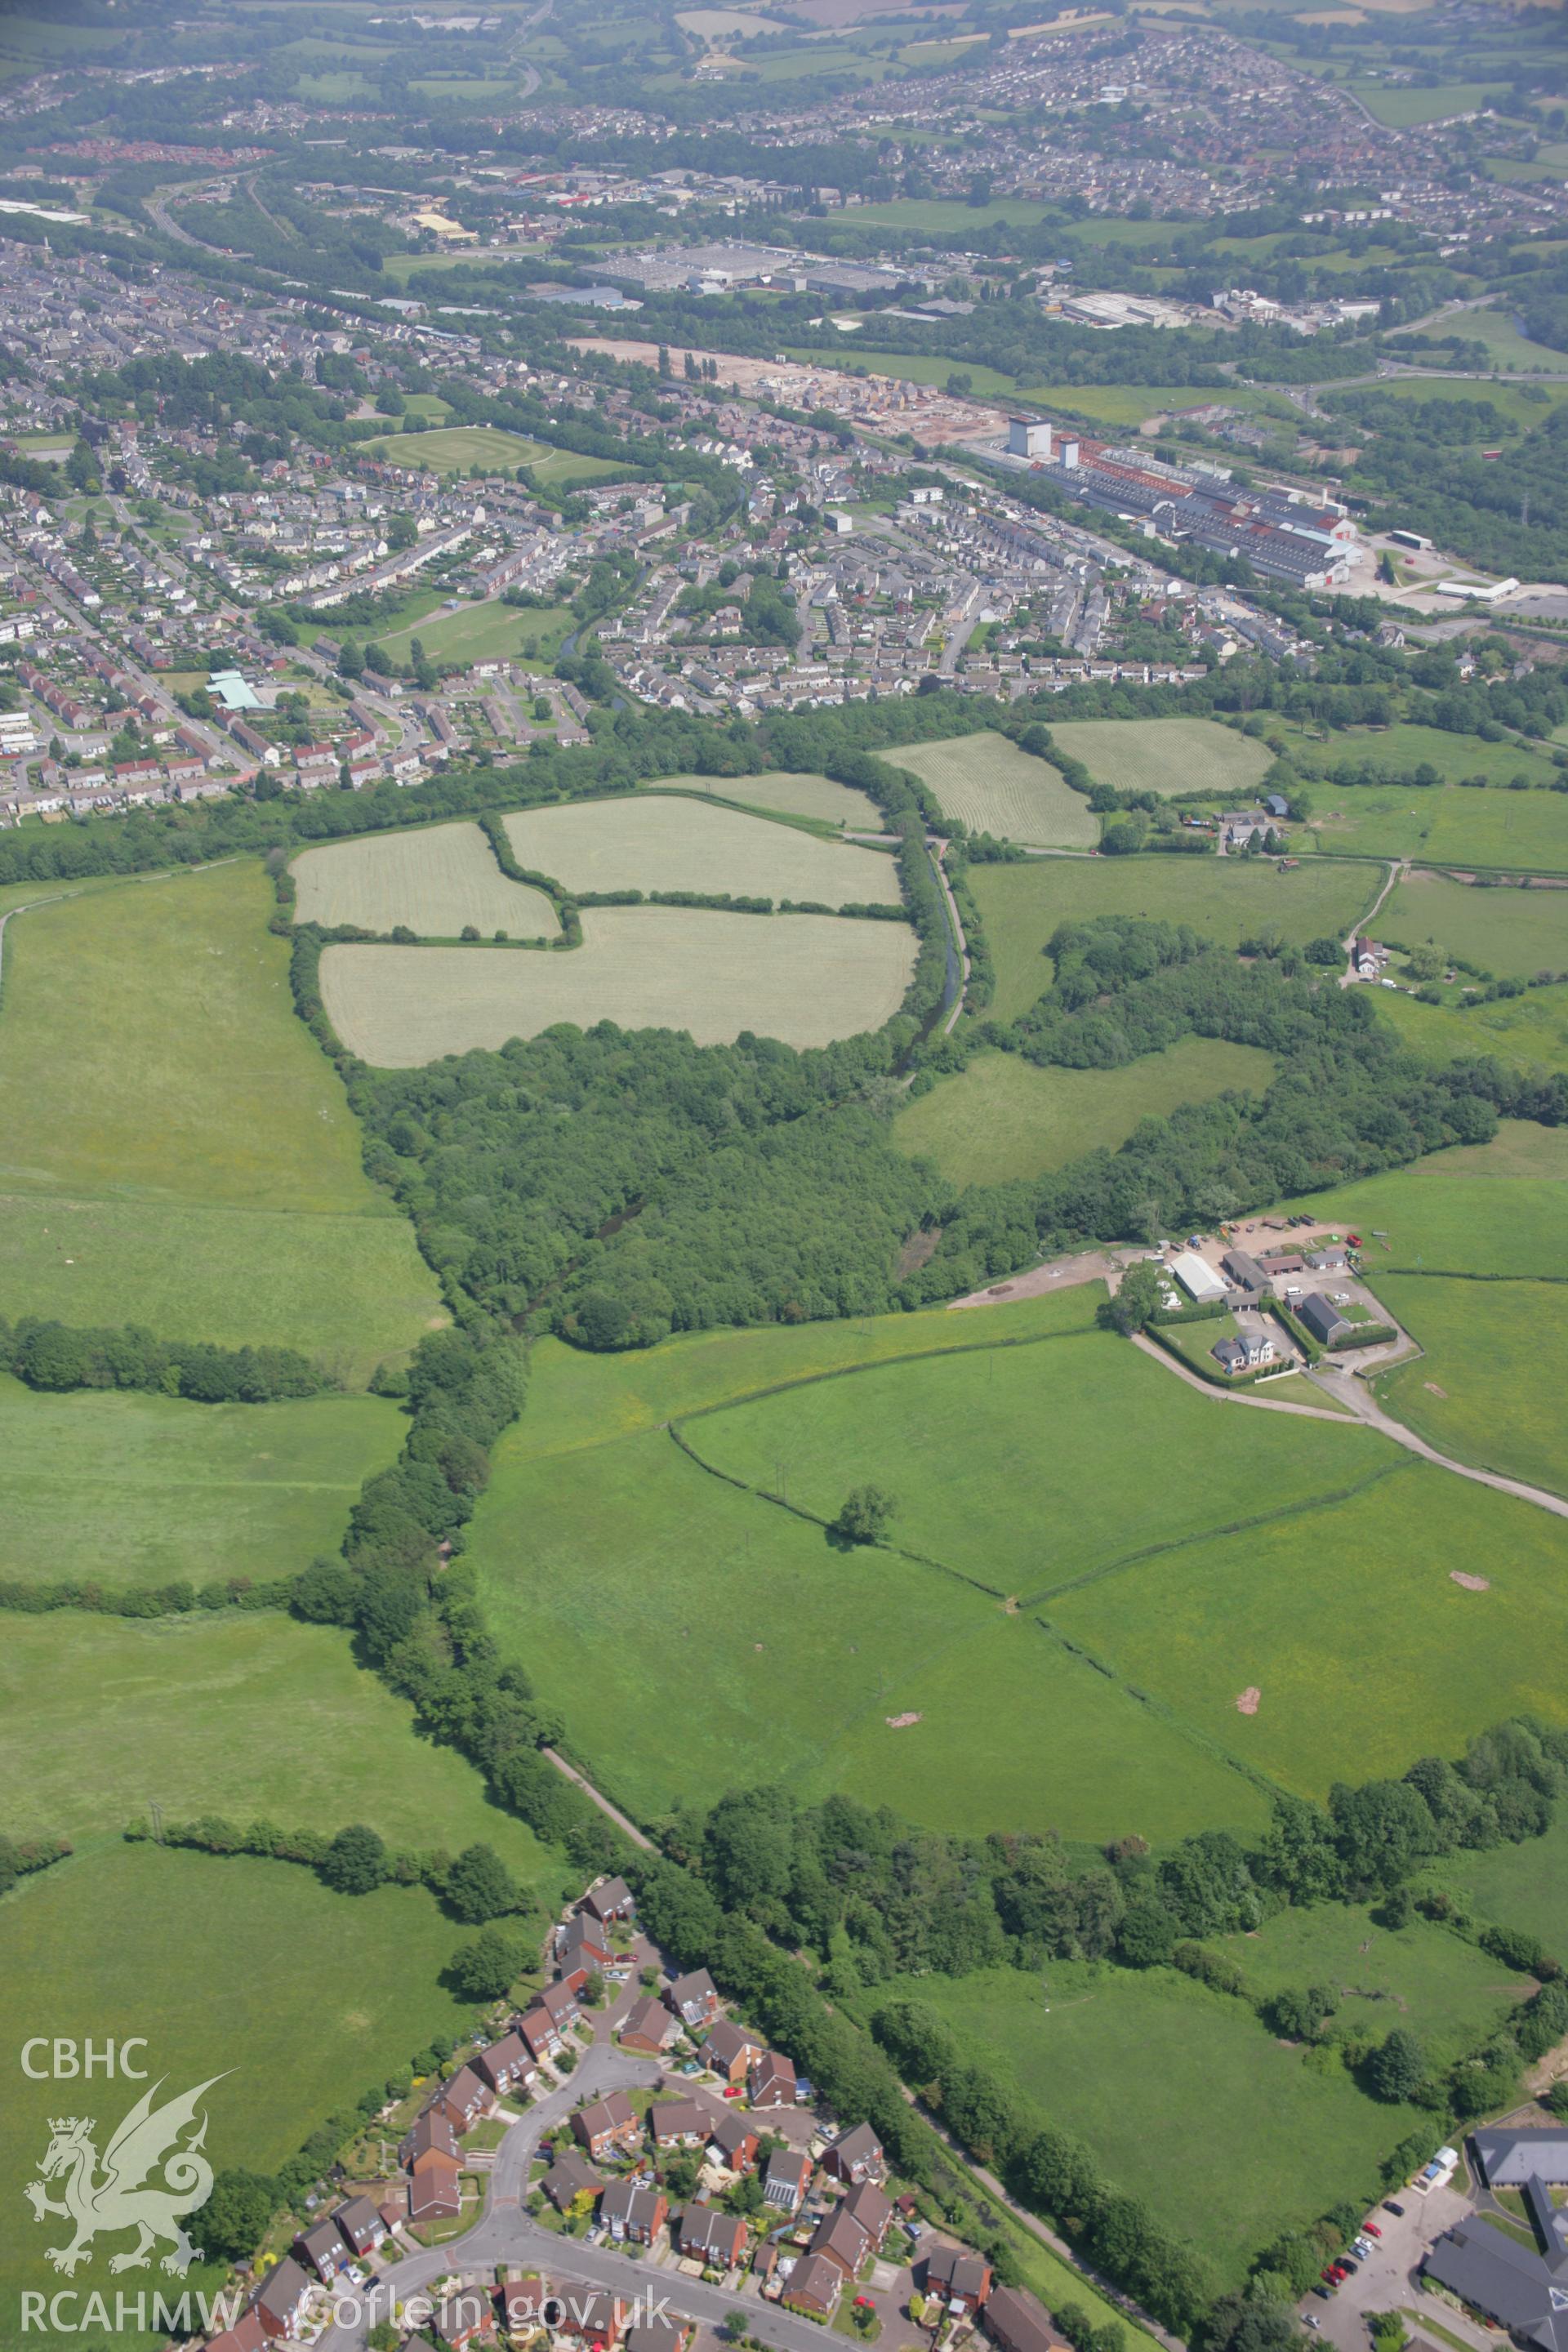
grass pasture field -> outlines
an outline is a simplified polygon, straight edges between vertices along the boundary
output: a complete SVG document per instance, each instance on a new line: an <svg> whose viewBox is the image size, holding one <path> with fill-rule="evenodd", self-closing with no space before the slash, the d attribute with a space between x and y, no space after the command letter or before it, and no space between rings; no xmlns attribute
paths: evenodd
<svg viewBox="0 0 1568 2352"><path fill-rule="evenodd" d="M400 833L374 835L305 850L292 864L297 890L295 919L331 928L345 924L384 933L402 924L427 937L457 939L466 926L476 926L486 938L499 929L518 939L559 936L554 906L543 893L511 881L501 872L484 831L476 824L450 824Z"/></svg>
<svg viewBox="0 0 1568 2352"><path fill-rule="evenodd" d="M936 2009L975 2058L995 2069L1042 2118L1088 2142L1112 2183L1147 2203L1156 2220L1205 2257L1226 2289L1240 2287L1250 2258L1282 2230L1309 2223L1359 2183L1369 2199L1376 2194L1378 2163L1420 2122L1417 2110L1371 2101L1342 2070L1321 2075L1304 2064L1304 2051L1274 2041L1247 2007L1166 1968L1132 1971L1079 1962L1050 1962L1041 1977L1005 1968L950 1980L932 1975L894 1981L861 1997L868 2009L902 1994Z"/></svg>
<svg viewBox="0 0 1568 2352"><path fill-rule="evenodd" d="M1426 1004L1401 992L1378 997L1378 1013L1391 1021L1409 1045L1437 1061L1486 1054L1522 1070L1568 1070L1568 985L1531 991L1523 996L1467 1006Z"/></svg>
<svg viewBox="0 0 1568 2352"><path fill-rule="evenodd" d="M479 1774L455 1751L416 1736L411 1707L353 1661L346 1634L269 1612L228 1612L138 1621L65 1612L10 1618L0 1668L0 1754L5 1765L0 1828L17 1836L54 1830L76 1839L118 1832L156 1802L172 1821L207 1813L331 1829L362 1820L395 1844L458 1852L474 1842L490 1843L526 1884L554 1883L560 1869L520 1821L489 1803Z"/></svg>
<svg viewBox="0 0 1568 2352"><path fill-rule="evenodd" d="M0 1911L0 2025L13 2048L39 2031L79 2041L147 2037L144 2063L174 2092L223 2074L209 2095L206 2151L214 2165L273 2171L321 2122L404 2065L437 2033L460 2034L472 2014L438 1979L465 1933L423 1889L383 1888L360 1898L330 1893L310 1870L285 1864L141 1845L88 1852L23 1885ZM35 2230L22 2201L63 2100L56 2080L28 2080L17 2068L0 2169L0 2199L16 2220L0 2247L0 2310L12 2335L23 2288L49 2292L65 2283L43 2262L44 2248L67 2242L68 2223ZM222 2272L204 2264L178 2284L155 2270L113 2277L110 2261L130 2242L118 2234L101 2238L69 2284L84 2296L100 2291L114 2314L116 2291L144 2292L216 2291ZM87 2087L106 2135L133 2101L139 2086L99 2081ZM111 2334L118 2352L143 2352L169 2336L129 2326ZM110 2339L45 2329L11 2338L49 2347Z"/></svg>
<svg viewBox="0 0 1568 2352"><path fill-rule="evenodd" d="M24 911L6 926L0 1013L0 1313L50 1315L82 1323L141 1322L169 1338L290 1345L326 1358L345 1380L363 1381L380 1358L408 1349L441 1315L434 1281L416 1252L411 1229L362 1173L358 1131L338 1077L292 1012L286 944L265 929L273 897L258 864L241 860L203 871L58 899Z"/></svg>
<svg viewBox="0 0 1568 2352"><path fill-rule="evenodd" d="M1346 1501L1320 1503L1233 1534L1185 1545L1044 1598L1041 1612L1062 1634L1173 1711L1182 1723L1300 1794L1323 1801L1332 1781L1397 1774L1433 1746L1433 1725L1441 1726L1444 1753L1512 1714L1530 1712L1559 1725L1568 1717L1568 1521L1406 1455L1385 1475ZM1367 1562L1376 1562L1375 1638L1361 1638L1369 1594ZM1486 1591L1468 1591L1452 1581L1456 1570L1485 1578ZM1237 1699L1253 1688L1261 1694L1255 1713L1242 1715Z"/></svg>
<svg viewBox="0 0 1568 2352"><path fill-rule="evenodd" d="M40 1393L0 1374L0 1518L6 1530L0 1569L7 1579L98 1580L108 1586L163 1584L183 1578L202 1585L216 1576L273 1578L335 1548L363 1479L392 1463L403 1440L402 1416L390 1402L363 1396L335 1396L261 1405L206 1405L132 1392Z"/></svg>
<svg viewBox="0 0 1568 2352"><path fill-rule="evenodd" d="M1052 982L1046 944L1061 924L1111 914L1184 922L1231 948L1270 927L1296 945L1322 935L1343 938L1376 894L1376 878L1352 863L1310 862L1283 874L1269 861L1151 856L1101 860L1054 860L971 867L969 882L984 926L996 972L993 1017L1011 1021L1027 1010Z"/></svg>
<svg viewBox="0 0 1568 2352"><path fill-rule="evenodd" d="M1035 1066L1010 1053L985 1053L900 1111L895 1123L895 1139L910 1156L927 1156L955 1183L1005 1183L1036 1176L1096 1149L1117 1150L1144 1118L1167 1114L1183 1103L1204 1100L1232 1088L1264 1092L1273 1076L1272 1057L1256 1049L1190 1035L1163 1052L1146 1055L1120 1069L1084 1071Z"/></svg>
<svg viewBox="0 0 1568 2352"><path fill-rule="evenodd" d="M1375 1289L1381 1267L1392 1272L1457 1272L1528 1278L1568 1276L1568 1224L1563 1218L1563 1181L1568 1178L1568 1131L1510 1119L1489 1145L1451 1149L1427 1156L1410 1166L1282 1204L1285 1212L1310 1211L1321 1222L1363 1235L1366 1276Z"/></svg>
<svg viewBox="0 0 1568 2352"><path fill-rule="evenodd" d="M682 789L708 793L753 808L787 816L805 817L855 830L876 832L882 830L887 821L868 794L814 773L775 772L731 778L685 775L652 780L646 790Z"/></svg>
<svg viewBox="0 0 1568 2352"><path fill-rule="evenodd" d="M1121 790L1171 794L1205 790L1222 793L1253 791L1271 764L1273 756L1265 745L1206 719L1165 718L1131 720L1101 719L1052 723L1051 737L1067 756L1079 760L1096 781Z"/></svg>
<svg viewBox="0 0 1568 2352"><path fill-rule="evenodd" d="M1403 877L1378 915L1380 934L1410 948L1432 940L1445 950L1500 977L1527 979L1540 971L1568 972L1568 890L1468 885L1419 870Z"/></svg>
<svg viewBox="0 0 1568 2352"><path fill-rule="evenodd" d="M1091 849L1099 840L1099 823L1081 796L1070 791L1053 766L1021 751L1007 739L986 730L961 738L899 747L894 763L915 773L931 790L943 812L976 833L985 832L1039 848Z"/></svg>
<svg viewBox="0 0 1568 2352"><path fill-rule="evenodd" d="M1568 1372L1568 1286L1521 1280L1497 1284L1405 1275L1380 1278L1377 1295L1422 1347L1422 1358L1379 1379L1377 1391L1386 1408L1435 1445L1462 1460L1562 1493L1568 1492L1568 1465L1563 1456L1561 1402Z"/></svg>
<svg viewBox="0 0 1568 2352"><path fill-rule="evenodd" d="M1428 1877L1461 1896L1479 1917L1536 1935L1553 1955L1568 1948L1568 1816L1560 1810L1552 1826L1542 1837L1480 1852L1456 1854L1428 1866Z"/></svg>
<svg viewBox="0 0 1568 2352"><path fill-rule="evenodd" d="M496 1046L565 1021L586 1028L605 1018L630 1028L688 1030L698 1044L730 1043L746 1029L805 1047L879 1027L899 1008L914 969L915 935L905 924L813 916L765 917L662 908L590 908L583 915L584 947L560 955L505 950L332 946L321 957L322 995L334 1027L352 1050L381 1067L416 1066L448 1053Z"/></svg>
<svg viewBox="0 0 1568 2352"><path fill-rule="evenodd" d="M999 1389L1033 1358L1082 1346L1096 1292L1084 1290L956 1318L939 1312L854 1324L689 1335L637 1358L589 1358L551 1340L535 1349L529 1412L502 1438L469 1541L487 1616L507 1654L527 1658L542 1691L566 1714L569 1743L615 1796L647 1819L721 1786L781 1777L807 1795L842 1786L939 1828L977 1832L1003 1822L1100 1839L1131 1820L1161 1843L1204 1821L1251 1824L1261 1817L1257 1790L987 1594L933 1566L876 1549L840 1553L807 1521L702 1470L659 1424L679 1413L805 1379L784 1398L845 1392L859 1385L857 1360L917 1374L960 1363ZM973 1706L977 1682L1007 1696L985 1719ZM888 1365L889 1353L918 1352L912 1364ZM689 1441L723 1415L688 1423Z"/></svg>
<svg viewBox="0 0 1568 2352"><path fill-rule="evenodd" d="M826 841L800 829L682 795L667 793L558 805L506 816L503 821L515 856L523 868L560 880L569 890L684 890L815 901L833 906L861 902L893 907L900 903L899 871L892 856L879 850Z"/></svg>

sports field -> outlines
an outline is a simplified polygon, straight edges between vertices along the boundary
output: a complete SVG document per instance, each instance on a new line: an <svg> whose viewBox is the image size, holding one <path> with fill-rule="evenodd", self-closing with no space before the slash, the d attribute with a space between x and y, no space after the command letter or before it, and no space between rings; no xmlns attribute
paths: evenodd
<svg viewBox="0 0 1568 2352"><path fill-rule="evenodd" d="M19 1835L54 1830L77 1839L119 1831L156 1802L172 1820L209 1813L328 1828L363 1820L393 1843L457 1852L477 1841L491 1843L524 1882L556 1881L561 1869L521 1822L489 1803L479 1773L453 1749L416 1737L411 1707L353 1661L348 1634L265 1611L136 1621L61 1612L8 1618L0 1664L0 1830Z"/></svg>
<svg viewBox="0 0 1568 2352"><path fill-rule="evenodd" d="M170 1338L295 1345L361 1382L382 1357L407 1349L442 1315L433 1279L416 1251L412 1230L362 1173L357 1130L338 1077L292 1012L286 943L265 929L273 897L258 863L238 861L200 872L85 894L26 911L6 927L0 1014L0 1311L101 1324L138 1321Z"/></svg>
<svg viewBox="0 0 1568 2352"><path fill-rule="evenodd" d="M292 864L297 888L296 920L332 928L342 924L384 933L402 924L426 937L456 939L467 926L475 926L487 939L499 929L518 939L559 936L559 923L546 895L511 881L500 870L488 839L478 824L455 824L374 835L305 850Z"/></svg>
<svg viewBox="0 0 1568 2352"><path fill-rule="evenodd" d="M1568 1715L1568 1522L1405 1454L1397 1468L1347 1502L1320 1504L1236 1534L1171 1548L1146 1560L1044 1599L1040 1612L1123 1678L1171 1707L1183 1722L1300 1794L1324 1800L1331 1781L1399 1773L1433 1746L1433 1725L1440 1725L1445 1753L1508 1716L1527 1711L1561 1725ZM1243 1716L1236 1702L1249 1688L1261 1693L1256 1713ZM1487 1580L1480 1592L1454 1583L1455 1570Z"/></svg>
<svg viewBox="0 0 1568 2352"><path fill-rule="evenodd" d="M1271 929L1285 940L1300 945L1320 935L1343 938L1375 895L1377 878L1351 863L1310 863L1282 874L1272 862L1153 856L1099 860L1047 860L1024 865L973 866L969 886L979 908L996 971L994 1017L1012 1021L1027 1010L1052 982L1045 944L1062 923L1113 914L1185 923L1227 947Z"/></svg>
<svg viewBox="0 0 1568 2352"><path fill-rule="evenodd" d="M417 434L394 433L360 446L365 454L399 465L445 472L466 472L476 464L489 471L512 470L544 455L544 445L501 429L482 426L441 426Z"/></svg>
<svg viewBox="0 0 1568 2352"><path fill-rule="evenodd" d="M335 1548L363 1479L393 1462L404 1435L403 1419L392 1402L360 1395L263 1404L204 1405L132 1392L39 1393L0 1373L0 1571L6 1579L96 1580L111 1587L278 1577Z"/></svg>
<svg viewBox="0 0 1568 2352"><path fill-rule="evenodd" d="M783 814L809 817L859 831L878 832L884 828L887 819L868 794L816 774L788 772L734 777L684 775L655 780L649 788L656 790L679 787Z"/></svg>
<svg viewBox="0 0 1568 2352"><path fill-rule="evenodd" d="M526 1659L542 1694L565 1712L569 1742L615 1796L647 1818L723 1786L781 1778L807 1794L842 1786L938 1827L979 1833L1005 1823L1100 1840L1135 1822L1156 1842L1215 1821L1251 1826L1262 1817L1258 1793L1232 1770L984 1592L935 1567L879 1549L841 1553L810 1523L703 1471L659 1424L679 1411L909 1349L956 1348L963 1353L910 1366L913 1373L964 1363L1001 1391L1025 1361L1096 1339L1042 1337L1038 1346L999 1345L1087 1324L1098 1292L1081 1291L955 1318L939 1312L854 1324L689 1336L635 1358L590 1358L547 1340L535 1352L529 1411L502 1439L469 1540L487 1615L505 1652ZM819 1382L811 1394L847 1391L886 1372ZM973 1703L977 1686L1006 1693L1007 1704L982 1714ZM710 1418L689 1423L690 1438L717 1426Z"/></svg>
<svg viewBox="0 0 1568 2352"><path fill-rule="evenodd" d="M1304 2053L1276 2042L1246 2006L1167 1969L1136 1971L1052 1961L1041 1977L1003 1969L952 1980L927 1975L878 1988L867 2005L902 1996L934 2007L980 2060L994 2068L1041 2119L1086 2141L1112 2184L1148 2203L1156 2220L1203 2255L1224 2288L1240 2287L1250 2258L1282 2230L1309 2223L1359 2186L1370 2202L1377 2191L1379 2161L1421 2121L1415 2109L1371 2101L1342 2069L1321 2074L1304 2064Z"/></svg>
<svg viewBox="0 0 1568 2352"><path fill-rule="evenodd" d="M1206 719L1164 718L1126 721L1108 719L1051 723L1051 737L1065 754L1082 762L1096 781L1123 791L1170 794L1203 791L1225 793L1252 792L1272 763L1273 755L1264 744Z"/></svg>
<svg viewBox="0 0 1568 2352"><path fill-rule="evenodd" d="M1411 948L1431 940L1446 951L1501 978L1532 978L1538 971L1568 972L1568 889L1489 887L1465 884L1417 871L1402 878L1377 917L1379 934Z"/></svg>
<svg viewBox="0 0 1568 2352"><path fill-rule="evenodd" d="M508 815L503 822L515 856L524 868L557 879L572 891L680 890L816 902L835 907L856 902L896 907L901 899L897 864L886 852L824 840L801 829L678 794L644 794L634 798L572 803Z"/></svg>
<svg viewBox="0 0 1568 2352"><path fill-rule="evenodd" d="M1377 1001L1379 1013L1391 1021L1408 1045L1432 1058L1445 1060L1485 1053L1518 1068L1568 1070L1568 986L1559 986L1466 1008L1453 1005L1429 1006L1402 992L1381 993Z"/></svg>
<svg viewBox="0 0 1568 2352"><path fill-rule="evenodd" d="M1100 826L1083 797L1068 790L1055 767L1023 751L1005 737L984 730L957 739L900 747L888 760L919 776L930 788L942 812L976 833L987 833L1038 848L1089 849L1098 843Z"/></svg>
<svg viewBox="0 0 1568 2352"><path fill-rule="evenodd" d="M379 641L398 658L409 658L416 636L431 660L468 663L489 659L521 658L550 663L574 625L574 617L565 606L525 607L509 605L500 600L489 600L422 617L383 635Z"/></svg>
<svg viewBox="0 0 1568 2352"><path fill-rule="evenodd" d="M1118 1149L1144 1118L1167 1114L1183 1103L1205 1100L1234 1087L1264 1092L1273 1075L1272 1058L1256 1049L1190 1035L1163 1052L1146 1055L1122 1068L1094 1071L1037 1066L1011 1053L982 1053L960 1075L945 1079L897 1114L895 1140L912 1156L929 1156L956 1183L1001 1183L1023 1180L1059 1167L1092 1149Z"/></svg>
<svg viewBox="0 0 1568 2352"><path fill-rule="evenodd" d="M206 2151L215 2167L275 2170L325 2118L402 2067L437 2033L460 2033L471 2014L438 1979L465 1933L423 1889L384 1888L362 1898L335 1895L298 1865L108 1843L23 1885L0 1911L0 2028L14 2051L38 2031L81 2042L147 2037L144 2063L170 2096L219 2075L207 2101ZM23 2200L68 2091L100 2121L100 2147L145 2085L100 2079L88 2085L27 2079L16 2063L0 2168L0 2200L9 2218L0 2243L0 2309L16 2315L21 2288L51 2292L66 2284L43 2260L45 2248L67 2242L68 2222L36 2226ZM104 2294L112 2315L116 2291L178 2293L156 2269L113 2277L110 2260L132 2242L122 2234L100 2239L69 2286ZM35 2344L113 2342L117 2352L142 2352L167 2337L129 2326L108 2336L33 2334ZM195 2292L219 2284L218 2266L200 2265L183 2283Z"/></svg>
<svg viewBox="0 0 1568 2352"><path fill-rule="evenodd" d="M586 1028L606 1018L625 1027L688 1030L699 1044L729 1043L747 1029L804 1047L879 1027L899 1008L913 971L915 936L904 924L810 916L763 917L661 908L584 909L583 949L556 954L501 950L334 946L322 954L323 998L337 1034L362 1058L382 1066L415 1066L451 1052L501 1045L511 1036L531 1036L561 1021Z"/></svg>

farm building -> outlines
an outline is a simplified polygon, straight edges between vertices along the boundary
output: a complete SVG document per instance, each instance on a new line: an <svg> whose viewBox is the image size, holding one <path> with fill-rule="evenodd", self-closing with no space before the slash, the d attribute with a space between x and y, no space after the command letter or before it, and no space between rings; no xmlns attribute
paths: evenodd
<svg viewBox="0 0 1568 2352"><path fill-rule="evenodd" d="M1169 1269L1194 1302L1206 1303L1223 1298L1226 1286L1223 1279L1194 1251L1181 1252L1173 1261Z"/></svg>
<svg viewBox="0 0 1568 2352"><path fill-rule="evenodd" d="M1298 1311L1300 1320L1312 1338L1325 1347L1331 1347L1353 1328L1349 1321L1329 1299L1316 1293L1302 1301Z"/></svg>

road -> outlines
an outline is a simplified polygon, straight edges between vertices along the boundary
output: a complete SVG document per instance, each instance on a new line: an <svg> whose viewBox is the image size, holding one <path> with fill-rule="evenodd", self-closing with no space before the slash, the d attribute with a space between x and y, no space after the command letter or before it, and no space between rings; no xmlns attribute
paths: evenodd
<svg viewBox="0 0 1568 2352"><path fill-rule="evenodd" d="M1354 965L1354 949L1357 937L1370 935L1373 923L1398 881L1411 870L1408 859L1390 862L1383 886L1368 912L1355 923L1342 942L1347 964L1340 978L1341 988L1361 984Z"/></svg>
<svg viewBox="0 0 1568 2352"><path fill-rule="evenodd" d="M564 1778L578 1787L602 1812L619 1827L637 1846L645 1851L653 1852L657 1850L653 1843L582 1773L553 1748L545 1746L542 1752Z"/></svg>

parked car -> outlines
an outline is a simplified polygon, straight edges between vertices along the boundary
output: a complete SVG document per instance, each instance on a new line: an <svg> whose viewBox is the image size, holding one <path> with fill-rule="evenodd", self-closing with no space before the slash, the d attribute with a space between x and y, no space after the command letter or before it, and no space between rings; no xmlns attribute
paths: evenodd
<svg viewBox="0 0 1568 2352"><path fill-rule="evenodd" d="M1375 2221L1369 2219L1363 2222L1363 2228L1364 2233L1375 2239L1380 2239L1383 2234L1381 2228Z"/></svg>
<svg viewBox="0 0 1568 2352"><path fill-rule="evenodd" d="M1340 2266L1342 2277L1357 2273L1360 2266L1358 2262L1350 2256L1342 2257Z"/></svg>
<svg viewBox="0 0 1568 2352"><path fill-rule="evenodd" d="M1405 2210L1403 2205L1392 2200L1386 2200L1384 2205L1384 2210L1397 2217L1404 2217Z"/></svg>

